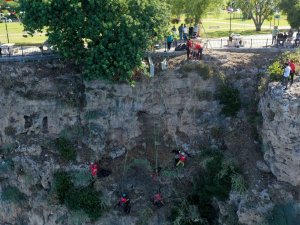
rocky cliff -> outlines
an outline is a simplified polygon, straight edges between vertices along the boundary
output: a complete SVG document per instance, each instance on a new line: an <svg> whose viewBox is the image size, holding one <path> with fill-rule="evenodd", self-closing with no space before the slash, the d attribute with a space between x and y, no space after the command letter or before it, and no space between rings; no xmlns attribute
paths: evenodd
<svg viewBox="0 0 300 225"><path fill-rule="evenodd" d="M268 89L260 101L260 109L264 119L262 131L262 136L264 151L264 157L271 169L272 173L276 176L278 180L287 182L295 186L300 185L300 135L299 137L300 125L299 123L300 119L300 86L298 82L299 78L296 78L296 82L287 90L283 90L283 86L279 83L271 83L268 88Z"/></svg>

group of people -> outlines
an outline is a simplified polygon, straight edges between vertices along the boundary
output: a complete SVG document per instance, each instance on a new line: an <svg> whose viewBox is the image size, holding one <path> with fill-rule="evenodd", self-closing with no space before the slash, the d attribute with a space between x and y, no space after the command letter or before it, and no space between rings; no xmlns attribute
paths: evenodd
<svg viewBox="0 0 300 225"><path fill-rule="evenodd" d="M286 42L292 44L294 33L293 29L291 29L287 32L280 32L277 26L276 25L272 31L272 45L280 46L284 46ZM296 37L294 40L294 46L297 47L299 46L300 42L300 30L298 30L297 34L296 32Z"/></svg>
<svg viewBox="0 0 300 225"><path fill-rule="evenodd" d="M202 41L193 41L189 38L187 41L186 45L187 53L187 59L197 59L201 60L203 55L203 46L201 42Z"/></svg>
<svg viewBox="0 0 300 225"><path fill-rule="evenodd" d="M110 171L102 168L100 167L100 163L99 161L97 162L93 162L89 164L89 169L91 173L93 179L92 184L94 183L97 178L105 177L109 175L110 175ZM121 207L126 214L130 213L131 209L130 198L129 198L127 193L123 192L122 192L121 196L117 204L117 205ZM180 165L184 167L185 163L187 160L187 156L190 156L187 152L183 151L176 150L172 150L172 152L176 153L175 159L175 163L176 167ZM159 189L154 195L151 199L151 200L153 204L154 205L159 208L163 206L164 206L165 203L164 203L162 195ZM161 169L160 167L155 170L157 174L158 177Z"/></svg>
<svg viewBox="0 0 300 225"><path fill-rule="evenodd" d="M199 36L199 25L195 23L194 26L190 25L190 27L187 27L186 24L181 24L178 29L180 40L181 41L187 41L189 37L190 38L195 38ZM176 27L174 26L172 30Z"/></svg>
<svg viewBox="0 0 300 225"><path fill-rule="evenodd" d="M285 63L285 66L283 74L283 82L282 82L285 87L284 91L285 90L289 89L288 88L288 82L290 78L290 86L292 86L294 80L294 76L296 72L296 68L294 63L293 60L289 60L289 61Z"/></svg>
<svg viewBox="0 0 300 225"><path fill-rule="evenodd" d="M199 25L197 24L193 25L195 26L190 25L190 27L187 27L186 24L181 24L177 29L175 26L175 24L171 30L172 31L167 37L167 48L169 51L172 45L173 44L176 48L177 46L177 37L179 33L179 42L185 42L189 39L199 37Z"/></svg>

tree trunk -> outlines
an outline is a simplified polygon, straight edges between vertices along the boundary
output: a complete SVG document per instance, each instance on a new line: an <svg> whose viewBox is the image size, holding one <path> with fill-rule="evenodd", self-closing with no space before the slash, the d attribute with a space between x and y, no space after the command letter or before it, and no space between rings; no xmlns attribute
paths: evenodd
<svg viewBox="0 0 300 225"><path fill-rule="evenodd" d="M256 27L256 31L261 31L261 24L257 24Z"/></svg>

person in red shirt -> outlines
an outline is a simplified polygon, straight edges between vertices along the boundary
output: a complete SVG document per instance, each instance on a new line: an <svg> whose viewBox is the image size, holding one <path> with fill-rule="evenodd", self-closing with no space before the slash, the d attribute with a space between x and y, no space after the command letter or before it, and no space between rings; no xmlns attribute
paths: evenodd
<svg viewBox="0 0 300 225"><path fill-rule="evenodd" d="M187 40L186 46L187 50L187 60L191 59L190 58L190 55L192 47L192 43L193 44L190 38Z"/></svg>
<svg viewBox="0 0 300 225"><path fill-rule="evenodd" d="M293 61L294 60L289 60L289 65L291 69L290 73L291 81L290 86L292 86L294 78L295 72L296 72L295 69L295 65Z"/></svg>
<svg viewBox="0 0 300 225"><path fill-rule="evenodd" d="M100 165L97 163L91 163L89 167L90 170L93 177L94 178L96 178L98 174L98 173L100 170Z"/></svg>
<svg viewBox="0 0 300 225"><path fill-rule="evenodd" d="M184 166L187 159L186 154L184 152L180 151L178 155L178 161L176 165L177 166L181 165Z"/></svg>
<svg viewBox="0 0 300 225"><path fill-rule="evenodd" d="M159 208L163 206L164 205L161 193L160 192L159 190L154 196L153 199L153 204Z"/></svg>
<svg viewBox="0 0 300 225"><path fill-rule="evenodd" d="M200 59L201 60L202 59L202 55L203 49L201 43L197 42L195 45L195 55L196 59Z"/></svg>
<svg viewBox="0 0 300 225"><path fill-rule="evenodd" d="M122 207L124 211L124 212L128 214L129 213L131 208L130 205L130 200L127 195L126 193L123 193L119 201L118 205Z"/></svg>

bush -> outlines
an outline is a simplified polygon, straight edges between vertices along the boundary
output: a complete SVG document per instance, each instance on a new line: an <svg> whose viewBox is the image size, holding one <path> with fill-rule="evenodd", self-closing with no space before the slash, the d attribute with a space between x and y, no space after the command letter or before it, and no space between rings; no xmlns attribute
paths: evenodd
<svg viewBox="0 0 300 225"><path fill-rule="evenodd" d="M58 137L60 138L56 139L56 145L58 149L58 151L62 158L69 161L72 161L76 159L76 151L73 145L69 140L64 137Z"/></svg>
<svg viewBox="0 0 300 225"><path fill-rule="evenodd" d="M6 186L8 187L4 187L1 195L2 199L2 200L6 201L10 201L14 203L20 203L26 200L26 195L20 191L17 187L11 186Z"/></svg>
<svg viewBox="0 0 300 225"><path fill-rule="evenodd" d="M272 81L281 81L284 69L283 64L278 61L276 61L268 67L267 72L269 76L271 82Z"/></svg>
<svg viewBox="0 0 300 225"><path fill-rule="evenodd" d="M73 184L71 181L71 177L65 172L56 172L54 175L54 187L58 197L60 203L63 204L65 201L66 194L70 191L73 186Z"/></svg>
<svg viewBox="0 0 300 225"><path fill-rule="evenodd" d="M280 205L276 205L268 217L268 221L270 225L294 225L299 224L300 218L299 209L300 211L300 206L299 202L298 204L289 203L289 204Z"/></svg>
<svg viewBox="0 0 300 225"><path fill-rule="evenodd" d="M236 116L237 113L241 107L241 103L238 89L233 88L226 85L222 85L217 96L220 102L220 104L224 104L223 105L221 112L223 114L226 116Z"/></svg>
<svg viewBox="0 0 300 225"><path fill-rule="evenodd" d="M196 95L199 101L209 101L213 100L214 96L212 92L211 91L199 90L194 90L196 91Z"/></svg>
<svg viewBox="0 0 300 225"><path fill-rule="evenodd" d="M185 214L191 210L186 210L186 205L196 205L201 216L197 224L215 224L217 220L218 216L218 212L215 208L213 204L213 200L216 199L220 201L224 201L228 199L229 194L232 189L245 190L246 184L245 184L242 176L238 174L235 167L230 161L226 160L221 152L210 150L205 150L201 156L201 161L204 162L204 170L195 179L193 183L194 184L193 189L187 199L187 204L182 204L178 207L173 208L172 214L173 224L177 223L178 224L194 224Z"/></svg>
<svg viewBox="0 0 300 225"><path fill-rule="evenodd" d="M103 206L99 193L95 191L92 187L88 186L90 187L85 187L77 189L75 188L70 189L70 191L66 193L65 200L66 205L69 209L74 210L82 210L93 220L95 220L101 216L103 210Z"/></svg>

